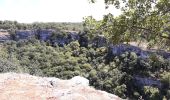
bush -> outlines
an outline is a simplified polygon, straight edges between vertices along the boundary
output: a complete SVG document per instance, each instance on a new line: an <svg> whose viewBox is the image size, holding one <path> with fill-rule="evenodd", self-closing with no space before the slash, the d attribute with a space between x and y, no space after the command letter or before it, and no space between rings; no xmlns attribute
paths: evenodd
<svg viewBox="0 0 170 100"><path fill-rule="evenodd" d="M158 88L154 88L149 86L145 86L144 89L144 93L146 97L144 98L151 100L161 100L162 98L160 94L160 92Z"/></svg>

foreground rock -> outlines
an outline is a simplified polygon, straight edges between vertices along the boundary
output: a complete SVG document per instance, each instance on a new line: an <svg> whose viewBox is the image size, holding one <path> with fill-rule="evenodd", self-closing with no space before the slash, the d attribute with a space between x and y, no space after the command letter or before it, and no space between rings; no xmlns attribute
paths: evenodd
<svg viewBox="0 0 170 100"><path fill-rule="evenodd" d="M106 92L98 90L96 90L93 88L88 86L89 82L88 80L82 77L78 76L75 77L69 80L62 80L55 78L39 77L33 76L26 74L7 73L3 74L0 74L0 96L1 100L120 100L122 99L112 94L110 94Z"/></svg>

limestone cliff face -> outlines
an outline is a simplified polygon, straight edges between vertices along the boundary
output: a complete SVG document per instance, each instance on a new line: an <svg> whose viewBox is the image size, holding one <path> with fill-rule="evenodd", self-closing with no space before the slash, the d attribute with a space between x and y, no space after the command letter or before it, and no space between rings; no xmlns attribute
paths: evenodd
<svg viewBox="0 0 170 100"><path fill-rule="evenodd" d="M0 29L0 42L5 42L3 41L10 40L11 39L10 34L6 31L1 31Z"/></svg>
<svg viewBox="0 0 170 100"><path fill-rule="evenodd" d="M15 35L16 40L29 39L35 37L36 33L36 31L34 30L17 30L16 33L16 37Z"/></svg>
<svg viewBox="0 0 170 100"><path fill-rule="evenodd" d="M69 80L63 80L56 78L39 77L26 74L6 73L4 74L0 74L0 96L1 100L121 100L121 98L103 91L97 90L89 86L89 81L83 77L77 76Z"/></svg>

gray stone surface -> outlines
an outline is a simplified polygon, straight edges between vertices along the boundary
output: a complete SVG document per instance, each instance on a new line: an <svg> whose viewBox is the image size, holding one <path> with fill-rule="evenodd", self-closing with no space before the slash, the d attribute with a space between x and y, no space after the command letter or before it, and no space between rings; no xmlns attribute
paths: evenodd
<svg viewBox="0 0 170 100"><path fill-rule="evenodd" d="M54 31L55 33L55 30L51 29L39 29L41 30L37 30L38 36L40 40L45 41L50 40L50 36L51 36Z"/></svg>
<svg viewBox="0 0 170 100"><path fill-rule="evenodd" d="M0 42L3 42L11 39L11 37L8 31L6 30L4 30L0 29Z"/></svg>
<svg viewBox="0 0 170 100"><path fill-rule="evenodd" d="M140 87L147 86L151 86L159 88L163 87L162 86L162 84L160 80L152 78L148 77L150 78L146 77L134 76L134 80L136 85Z"/></svg>
<svg viewBox="0 0 170 100"><path fill-rule="evenodd" d="M92 45L95 47L102 47L107 46L107 40L106 39L103 35L99 35L92 40Z"/></svg>
<svg viewBox="0 0 170 100"><path fill-rule="evenodd" d="M79 76L74 76L76 77L73 77L70 81L74 84L78 85L89 86L89 80L83 77Z"/></svg>
<svg viewBox="0 0 170 100"><path fill-rule="evenodd" d="M34 30L17 30L16 33L16 37L15 35L16 40L27 39L28 39L32 38L36 36L36 31Z"/></svg>
<svg viewBox="0 0 170 100"><path fill-rule="evenodd" d="M147 58L152 54L157 54L161 56L166 59L169 58L170 58L170 53L169 52L161 51L157 51L147 50L143 50L140 48L136 46L134 46L127 44L120 44L118 45L110 45L108 49L108 54L111 56L118 56L126 52L132 52L136 53L136 54L138 57L146 59Z"/></svg>

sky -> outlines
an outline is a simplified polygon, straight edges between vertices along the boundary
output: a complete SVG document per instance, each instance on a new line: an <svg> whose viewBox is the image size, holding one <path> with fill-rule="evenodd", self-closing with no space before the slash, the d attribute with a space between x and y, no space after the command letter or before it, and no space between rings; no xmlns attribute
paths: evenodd
<svg viewBox="0 0 170 100"><path fill-rule="evenodd" d="M83 17L88 16L92 16L96 19L98 20L102 19L103 15L108 14L106 13L111 13L115 16L119 15L120 13L120 11L115 9L113 6L110 6L109 9L105 9L104 1L102 0L96 0L98 1L94 4L88 2L90 1L86 0L0 0L0 20L10 20L15 21L13 20L23 23L42 22L79 22L83 21Z"/></svg>

